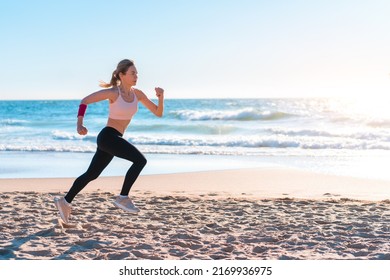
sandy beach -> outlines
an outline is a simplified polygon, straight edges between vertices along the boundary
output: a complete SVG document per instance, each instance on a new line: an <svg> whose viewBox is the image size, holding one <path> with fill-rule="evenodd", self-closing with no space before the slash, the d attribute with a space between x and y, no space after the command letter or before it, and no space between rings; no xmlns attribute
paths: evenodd
<svg viewBox="0 0 390 280"><path fill-rule="evenodd" d="M116 208L112 203L121 188L123 177L102 177L89 184L74 200L70 226L61 224L52 198L65 194L74 178L18 179L0 179L0 260L21 259L33 260L64 259L135 259L139 260L194 259L221 259L236 260L259 259L269 260L282 259L328 260L347 259L390 259L390 182L320 174L291 169L269 168L245 169L141 176L133 188L131 193L136 204L142 211L138 214L130 214Z"/></svg>

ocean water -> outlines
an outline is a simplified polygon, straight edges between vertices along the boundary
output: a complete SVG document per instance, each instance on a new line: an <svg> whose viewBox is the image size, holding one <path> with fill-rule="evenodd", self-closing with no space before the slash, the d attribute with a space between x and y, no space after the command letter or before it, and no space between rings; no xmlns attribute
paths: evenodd
<svg viewBox="0 0 390 280"><path fill-rule="evenodd" d="M148 156L150 166L146 173L173 173L179 171L191 171L247 167L270 166L280 166L304 169L327 173L390 180L386 167L390 165L390 115L386 109L351 100L331 99L166 99L164 118L158 118L153 115L141 104L124 137ZM79 100L35 100L33 101L0 101L0 177L58 177L77 176L87 167L96 147L96 136L106 123L108 112L108 101L89 105L84 123L89 130L88 136L79 136L76 131L76 118ZM106 175L120 175L128 168L128 162L117 161Z"/></svg>

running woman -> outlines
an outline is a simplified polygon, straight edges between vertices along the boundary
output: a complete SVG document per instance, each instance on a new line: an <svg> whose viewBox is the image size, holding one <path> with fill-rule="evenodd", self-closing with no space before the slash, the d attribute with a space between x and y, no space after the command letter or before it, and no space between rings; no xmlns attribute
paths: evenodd
<svg viewBox="0 0 390 280"><path fill-rule="evenodd" d="M105 100L109 100L109 114L107 124L100 132L97 137L97 150L86 172L77 178L68 192L64 197L54 199L55 204L60 214L61 218L65 223L69 223L69 218L71 211L71 204L76 195L90 182L98 177L111 161L114 156L128 160L133 162L125 177L120 194L114 202L115 206L129 212L136 213L140 211L129 197L130 190L142 170L148 161L138 149L122 137L132 118L138 110L138 102L140 102L157 117L162 117L164 105L164 89L157 87L155 89L158 100L158 105L152 102L141 90L134 88L137 82L138 76L137 70L132 60L124 59L118 63L116 70L113 73L110 83L103 83L99 85L104 89L91 94L82 99L79 108L77 119L77 132L81 135L85 135L89 132L83 124L83 120L88 104Z"/></svg>

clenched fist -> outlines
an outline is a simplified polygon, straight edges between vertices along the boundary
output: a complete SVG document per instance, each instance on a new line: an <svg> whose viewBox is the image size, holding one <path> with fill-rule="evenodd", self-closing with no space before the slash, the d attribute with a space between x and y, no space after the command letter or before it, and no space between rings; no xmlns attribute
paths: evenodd
<svg viewBox="0 0 390 280"><path fill-rule="evenodd" d="M155 88L156 94L156 95L159 99L164 97L164 90L162 88L158 87Z"/></svg>

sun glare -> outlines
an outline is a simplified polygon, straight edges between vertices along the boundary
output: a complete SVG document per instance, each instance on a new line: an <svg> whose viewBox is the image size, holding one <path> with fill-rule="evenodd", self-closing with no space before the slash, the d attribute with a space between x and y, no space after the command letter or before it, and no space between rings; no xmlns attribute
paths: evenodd
<svg viewBox="0 0 390 280"><path fill-rule="evenodd" d="M374 95L370 97L367 96L363 97L353 97L333 98L327 99L325 108L327 108L331 112L337 113L341 118L345 118L350 120L354 120L358 123L360 122L364 123L369 124L374 127L381 127L385 124L390 124L390 112L389 108L390 100L390 96L382 96Z"/></svg>
<svg viewBox="0 0 390 280"><path fill-rule="evenodd" d="M351 111L356 114L361 115L365 115L366 117L370 117L378 119L386 119L390 118L390 109L389 111L390 97L388 96L382 96L378 97L374 96L372 97L367 97L353 100L351 103Z"/></svg>

